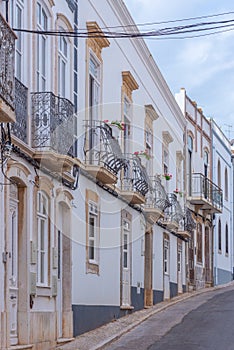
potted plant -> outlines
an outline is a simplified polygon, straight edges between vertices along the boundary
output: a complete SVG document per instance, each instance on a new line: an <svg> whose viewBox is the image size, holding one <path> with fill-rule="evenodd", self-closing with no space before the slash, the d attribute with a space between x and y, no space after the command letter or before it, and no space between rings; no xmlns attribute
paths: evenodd
<svg viewBox="0 0 234 350"><path fill-rule="evenodd" d="M172 174L166 173L164 174L163 175L163 176L165 179L167 181L171 180L172 176Z"/></svg>

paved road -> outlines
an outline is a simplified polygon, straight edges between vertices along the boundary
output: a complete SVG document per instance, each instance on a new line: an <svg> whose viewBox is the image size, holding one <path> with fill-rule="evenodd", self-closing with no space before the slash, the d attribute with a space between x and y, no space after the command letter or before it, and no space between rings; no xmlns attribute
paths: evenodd
<svg viewBox="0 0 234 350"><path fill-rule="evenodd" d="M234 350L234 288L231 286L224 289L213 291L198 295L192 298L179 303L165 310L154 315L115 342L103 348L106 350L212 350Z"/></svg>

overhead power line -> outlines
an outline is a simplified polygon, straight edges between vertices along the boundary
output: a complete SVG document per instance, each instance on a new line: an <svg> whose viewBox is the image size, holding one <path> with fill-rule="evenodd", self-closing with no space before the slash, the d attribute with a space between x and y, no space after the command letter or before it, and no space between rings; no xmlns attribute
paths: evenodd
<svg viewBox="0 0 234 350"><path fill-rule="evenodd" d="M183 25L172 27L160 28L155 30L145 31L140 31L136 26L133 31L125 31L96 30L90 31L78 29L77 31L45 31L13 28L13 30L20 32L43 35L57 36L72 37L85 38L89 37L94 38L134 38L156 38L160 37L167 38L171 36L177 36L174 38L181 38L181 34L187 34L199 32L211 31L202 35L202 36L214 34L215 33L222 32L234 29L234 19L225 20L208 22L200 22L187 25ZM193 36L187 36L188 38Z"/></svg>

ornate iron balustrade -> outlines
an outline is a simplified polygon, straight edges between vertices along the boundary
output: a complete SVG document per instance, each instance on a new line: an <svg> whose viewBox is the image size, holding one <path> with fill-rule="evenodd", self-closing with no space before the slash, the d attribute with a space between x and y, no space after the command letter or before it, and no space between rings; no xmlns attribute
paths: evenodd
<svg viewBox="0 0 234 350"><path fill-rule="evenodd" d="M181 206L177 199L177 196L173 193L169 193L168 196L170 204L165 210L165 215L164 220L167 222L174 222L179 225L184 218L184 214L182 210Z"/></svg>
<svg viewBox="0 0 234 350"><path fill-rule="evenodd" d="M191 211L190 212L189 208L185 208L184 226L184 228L185 231L191 232L196 228L196 224L194 220L193 219Z"/></svg>
<svg viewBox="0 0 234 350"><path fill-rule="evenodd" d="M145 196L149 190L149 188L153 186L152 185L150 181L150 179L145 168L143 167L139 158L131 155L127 158L126 156L127 163L125 167L121 181L121 184L122 190L127 191L131 191L140 193L143 196Z"/></svg>
<svg viewBox="0 0 234 350"><path fill-rule="evenodd" d="M208 203L216 209L217 209L222 212L223 202L223 194L222 190L209 179L202 174L200 173L193 173L191 178L188 178L188 182L189 186L188 191L189 196L195 201L199 201L200 199L201 204L206 202L207 203Z"/></svg>
<svg viewBox="0 0 234 350"><path fill-rule="evenodd" d="M27 143L27 128L28 122L27 124L28 114L28 88L23 85L16 77L15 79L15 106L16 122L11 124L11 130L13 134L14 135L24 142Z"/></svg>
<svg viewBox="0 0 234 350"><path fill-rule="evenodd" d="M74 156L73 147L73 122L74 106L68 99L56 96L51 92L38 92L31 94L32 114L32 146L41 150L51 149L60 154Z"/></svg>
<svg viewBox="0 0 234 350"><path fill-rule="evenodd" d="M84 124L85 128L84 141L84 147L85 163L91 165L99 166L103 166L115 175L118 173L121 168L126 168L128 163L123 154L122 153L120 146L118 142L112 135L111 129L108 125L101 121L85 121Z"/></svg>
<svg viewBox="0 0 234 350"><path fill-rule="evenodd" d="M161 179L157 176L155 176L149 179L151 180L149 190L146 196L146 200L145 207L148 208L156 208L162 210L163 212L166 208L171 206L167 193L161 182Z"/></svg>
<svg viewBox="0 0 234 350"><path fill-rule="evenodd" d="M0 96L13 111L15 108L15 79L14 75L15 57L15 42L16 36L0 13Z"/></svg>

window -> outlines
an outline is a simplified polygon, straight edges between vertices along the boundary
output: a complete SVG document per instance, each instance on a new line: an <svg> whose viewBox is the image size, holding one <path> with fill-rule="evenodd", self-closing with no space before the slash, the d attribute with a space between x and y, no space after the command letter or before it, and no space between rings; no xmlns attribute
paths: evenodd
<svg viewBox="0 0 234 350"><path fill-rule="evenodd" d="M202 263L202 251L203 247L202 242L202 225L199 223L198 222L197 229L197 262L198 262Z"/></svg>
<svg viewBox="0 0 234 350"><path fill-rule="evenodd" d="M182 256L182 245L180 244L178 244L177 260L177 267L179 274L181 271L181 262L182 258L181 260Z"/></svg>
<svg viewBox="0 0 234 350"><path fill-rule="evenodd" d="M225 170L225 200L228 200L228 171L226 167Z"/></svg>
<svg viewBox="0 0 234 350"><path fill-rule="evenodd" d="M93 55L90 55L89 64L89 104L90 112L89 110L90 116L90 121L97 120L99 119L98 110L98 106L100 102L100 65L96 58L95 59Z"/></svg>
<svg viewBox="0 0 234 350"><path fill-rule="evenodd" d="M23 15L23 11L24 7L23 0L11 0L11 4L9 8L11 12L11 25L13 28L22 29L24 26ZM23 51L23 34L19 31L17 31L17 39L15 42L15 75L21 82L22 80L22 71Z"/></svg>
<svg viewBox="0 0 234 350"><path fill-rule="evenodd" d="M124 220L123 223L123 247L122 245L123 253L122 252L123 259L123 268L129 268L129 239L130 225L128 221Z"/></svg>
<svg viewBox="0 0 234 350"><path fill-rule="evenodd" d="M95 203L89 202L89 213L88 232L88 258L89 262L97 264L98 260L98 246L97 229L97 225L98 211L97 206Z"/></svg>
<svg viewBox="0 0 234 350"><path fill-rule="evenodd" d="M217 175L218 185L221 189L221 169L220 160L218 160L217 171Z"/></svg>
<svg viewBox="0 0 234 350"><path fill-rule="evenodd" d="M228 230L228 226L226 223L225 234L225 253L228 254L229 252L229 243Z"/></svg>
<svg viewBox="0 0 234 350"><path fill-rule="evenodd" d="M149 175L151 175L152 167L152 155L153 149L152 151L153 145L153 135L152 130L148 127L146 127L145 134L145 148L150 158L147 163L147 167L146 168Z"/></svg>
<svg viewBox="0 0 234 350"><path fill-rule="evenodd" d="M206 151L204 151L204 176L207 177L208 177L208 160L209 162L208 152Z"/></svg>
<svg viewBox="0 0 234 350"><path fill-rule="evenodd" d="M221 221L219 218L218 229L218 249L220 253L222 250L222 245L221 230Z"/></svg>
<svg viewBox="0 0 234 350"><path fill-rule="evenodd" d="M68 55L68 44L66 38L62 36L60 36L58 40L59 41L58 46L58 92L60 96L65 97L69 97L71 96L66 96L66 92L68 91L66 84L66 78L68 75L67 69ZM60 27L60 31L64 31L64 29Z"/></svg>
<svg viewBox="0 0 234 350"><path fill-rule="evenodd" d="M168 240L164 240L164 272L165 274L169 274L169 242Z"/></svg>
<svg viewBox="0 0 234 350"><path fill-rule="evenodd" d="M39 285L48 285L48 258L49 246L48 227L49 223L48 216L48 208L49 202L46 194L41 191L37 192L37 281Z"/></svg>
<svg viewBox="0 0 234 350"><path fill-rule="evenodd" d="M163 155L163 170L164 174L170 173L169 172L169 158L168 151L165 149L164 148Z"/></svg>
<svg viewBox="0 0 234 350"><path fill-rule="evenodd" d="M193 144L193 140L191 136L188 136L188 187L189 185L188 191L190 197L192 194L192 160Z"/></svg>
<svg viewBox="0 0 234 350"><path fill-rule="evenodd" d="M37 38L37 59L36 68L37 80L36 78L37 84L37 90L38 92L42 92L46 91L47 76L48 56L48 43L47 36L45 35L38 35ZM41 5L41 4L37 3L37 30L47 30L48 24L48 18L45 11Z"/></svg>
<svg viewBox="0 0 234 350"><path fill-rule="evenodd" d="M130 153L131 152L130 148L131 130L131 104L125 95L123 104L124 103L123 107L124 113L124 122L125 126L124 131L124 152L126 155Z"/></svg>

